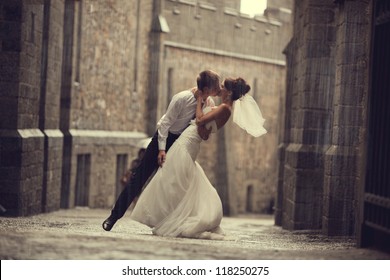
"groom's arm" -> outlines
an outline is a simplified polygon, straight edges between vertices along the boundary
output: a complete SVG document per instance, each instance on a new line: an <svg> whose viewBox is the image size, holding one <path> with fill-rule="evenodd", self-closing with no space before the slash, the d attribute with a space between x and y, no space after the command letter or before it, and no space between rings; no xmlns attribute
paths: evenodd
<svg viewBox="0 0 390 280"><path fill-rule="evenodd" d="M158 137L158 142L159 150L166 150L166 141L168 136L169 130L171 127L176 121L183 107L183 100L177 97L177 95L174 95L170 103L164 116L160 120L157 125Z"/></svg>
<svg viewBox="0 0 390 280"><path fill-rule="evenodd" d="M177 95L174 95L171 101L165 114L159 122L157 126L158 126L157 133L158 131L158 142L159 152L157 158L157 162L161 168L165 161L166 155L166 141L168 136L169 130L172 125L176 120L182 108L182 100L177 97Z"/></svg>

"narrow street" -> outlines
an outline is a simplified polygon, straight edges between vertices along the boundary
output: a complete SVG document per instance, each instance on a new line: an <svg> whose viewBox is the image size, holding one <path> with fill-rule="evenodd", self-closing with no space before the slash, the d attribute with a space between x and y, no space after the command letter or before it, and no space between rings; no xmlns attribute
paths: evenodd
<svg viewBox="0 0 390 280"><path fill-rule="evenodd" d="M390 260L390 255L376 250L355 248L354 239L337 237L325 237L317 232L309 231L301 231L291 232L275 226L272 216L259 215L234 217L224 217L222 226L226 233L226 239L222 241L159 237L151 234L149 228L131 220L127 215L118 222L111 232L105 232L101 227L101 223L109 213L109 209L99 209L77 208L28 217L10 218L0 217L0 259L5 260L15 259L32 260L202 260L208 259L215 260L331 260Z"/></svg>

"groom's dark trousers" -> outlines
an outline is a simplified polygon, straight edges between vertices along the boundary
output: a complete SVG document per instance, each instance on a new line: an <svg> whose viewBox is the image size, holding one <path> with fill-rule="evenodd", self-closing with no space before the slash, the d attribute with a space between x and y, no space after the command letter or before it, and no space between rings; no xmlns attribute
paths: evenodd
<svg viewBox="0 0 390 280"><path fill-rule="evenodd" d="M159 151L158 142L158 132L156 132L146 150L143 158L137 168L135 168L132 172L131 178L119 196L116 202L114 207L111 212L111 216L115 217L117 219L121 218L125 213L133 200L140 194L145 183L153 173L159 167L158 164L157 159ZM166 153L174 142L179 136L171 133L169 133L167 138L166 145Z"/></svg>

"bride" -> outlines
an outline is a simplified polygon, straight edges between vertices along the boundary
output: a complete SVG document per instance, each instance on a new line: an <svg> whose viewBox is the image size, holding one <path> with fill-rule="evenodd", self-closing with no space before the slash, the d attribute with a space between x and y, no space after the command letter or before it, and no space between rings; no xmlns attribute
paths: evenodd
<svg viewBox="0 0 390 280"><path fill-rule="evenodd" d="M234 102L233 121L255 137L259 136L267 132L263 127L264 121L255 101L249 95L245 96L250 87L243 78L227 78L224 82L218 95L222 101L220 105L212 108L207 107L202 111L202 102L203 98L199 93L197 101L196 117L173 145L167 154L165 163L158 171L140 197L131 214L131 218L152 228L152 232L157 235L164 236L215 239L223 239L224 234L220 226L223 215L222 204L216 190L210 183L203 170L196 160L202 140L197 131L197 125L205 125L211 132L215 132L226 124L232 113L232 107Z"/></svg>

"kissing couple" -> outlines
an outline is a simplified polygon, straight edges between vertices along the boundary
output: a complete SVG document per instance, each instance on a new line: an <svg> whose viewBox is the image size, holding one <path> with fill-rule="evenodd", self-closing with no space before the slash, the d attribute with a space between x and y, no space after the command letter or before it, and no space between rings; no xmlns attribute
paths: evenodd
<svg viewBox="0 0 390 280"><path fill-rule="evenodd" d="M202 168L196 161L200 148L200 143L209 138L210 133L215 133L224 126L233 114L233 122L256 138L267 132L263 126L264 122L260 109L254 99L248 94L250 87L243 78L226 78L221 85L219 76L216 72L209 70L200 72L197 78L197 87L185 90L174 95L165 114L158 122L156 132L146 150L143 158L138 167L134 169L129 181L119 196L109 216L103 223L103 230L110 231L116 222L123 216L134 199L140 195L130 217L134 220L151 227L153 234L164 236L210 239L224 239L224 231L219 227L223 216L222 203L216 190L211 184ZM216 107L212 97L221 97L221 104ZM145 183L156 170L157 171L142 191Z"/></svg>

